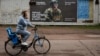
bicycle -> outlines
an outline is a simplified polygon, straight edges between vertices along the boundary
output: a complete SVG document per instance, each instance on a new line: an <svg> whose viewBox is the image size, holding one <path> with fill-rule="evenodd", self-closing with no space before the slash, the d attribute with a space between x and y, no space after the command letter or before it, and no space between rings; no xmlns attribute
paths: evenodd
<svg viewBox="0 0 100 56"><path fill-rule="evenodd" d="M45 54L49 52L47 51L49 51L51 47L50 42L47 38L44 37L46 36L42 36L42 37L38 35L37 31L37 27L35 26L34 32L34 36L32 41L31 42L28 46L22 45L21 44L21 39L16 35L18 35L16 32L12 32L11 28L8 27L6 30L8 31L8 36L10 32L12 35L13 33L13 37L11 36L9 36L7 41L5 43L5 50L7 53L8 54L12 56L17 56L18 55L23 51L27 51L28 49L29 48L33 45L34 50L39 54Z"/></svg>

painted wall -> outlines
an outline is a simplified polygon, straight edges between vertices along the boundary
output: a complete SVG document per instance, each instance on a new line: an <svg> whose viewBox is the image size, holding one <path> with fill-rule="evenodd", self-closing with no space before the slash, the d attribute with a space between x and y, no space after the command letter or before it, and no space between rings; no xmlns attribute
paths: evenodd
<svg viewBox="0 0 100 56"><path fill-rule="evenodd" d="M89 9L90 13L89 11L89 17L92 21L93 19L93 12L94 14L93 10L94 6L93 5L93 0L88 1L90 2L89 5L90 6Z"/></svg>

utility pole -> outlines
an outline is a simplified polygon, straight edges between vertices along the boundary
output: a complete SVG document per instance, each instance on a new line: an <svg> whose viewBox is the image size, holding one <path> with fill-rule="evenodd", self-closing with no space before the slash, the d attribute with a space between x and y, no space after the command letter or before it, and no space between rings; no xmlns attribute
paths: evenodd
<svg viewBox="0 0 100 56"><path fill-rule="evenodd" d="M99 0L95 0L95 4L97 7L97 14L98 12L97 16L97 20L98 18L97 23L100 23L100 19L99 16L100 16L99 12L100 14L99 9Z"/></svg>
<svg viewBox="0 0 100 56"><path fill-rule="evenodd" d="M1 21L2 20L1 17L1 0L0 1L0 19ZM0 24L2 24L2 22L0 21Z"/></svg>

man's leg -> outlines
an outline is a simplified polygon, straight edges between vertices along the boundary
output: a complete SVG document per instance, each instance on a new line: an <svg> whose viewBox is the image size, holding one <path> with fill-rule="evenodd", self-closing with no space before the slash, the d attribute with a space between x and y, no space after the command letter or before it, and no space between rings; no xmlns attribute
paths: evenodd
<svg viewBox="0 0 100 56"><path fill-rule="evenodd" d="M26 41L29 37L30 36L30 32L21 30L20 30L17 32L23 36L22 39L22 44L24 45L28 45L26 42Z"/></svg>
<svg viewBox="0 0 100 56"><path fill-rule="evenodd" d="M24 35L23 42L27 42L26 41L29 37L30 36L30 32L26 31L24 31Z"/></svg>

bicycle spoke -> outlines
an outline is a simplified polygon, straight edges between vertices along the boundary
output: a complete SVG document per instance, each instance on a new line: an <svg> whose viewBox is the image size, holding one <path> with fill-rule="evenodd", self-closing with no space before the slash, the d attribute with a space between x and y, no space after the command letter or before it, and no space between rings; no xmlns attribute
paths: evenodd
<svg viewBox="0 0 100 56"><path fill-rule="evenodd" d="M11 41L8 41L5 46L5 49L8 54L12 56L13 54L14 56L19 54L22 50L21 47L15 46L14 47Z"/></svg>
<svg viewBox="0 0 100 56"><path fill-rule="evenodd" d="M50 48L50 44L48 40L46 39L40 38L42 39L37 40L35 43L35 51L38 53L47 53L48 52ZM38 42L38 46L37 44Z"/></svg>

